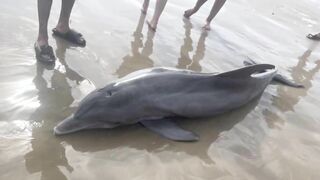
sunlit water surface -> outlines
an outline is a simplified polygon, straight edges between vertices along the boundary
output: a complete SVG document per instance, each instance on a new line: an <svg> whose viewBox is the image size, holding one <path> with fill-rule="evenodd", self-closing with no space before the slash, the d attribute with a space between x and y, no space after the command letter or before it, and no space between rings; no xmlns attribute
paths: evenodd
<svg viewBox="0 0 320 180"><path fill-rule="evenodd" d="M163 179L167 180L190 179L260 179L320 179L320 75L320 48L318 43L304 38L309 33L320 32L320 0L284 0L272 1L264 0L254 1L244 0L228 1L213 22L211 31L207 33L200 31L213 3L209 2L189 21L182 18L183 11L193 6L196 1L170 0L160 20L156 34L148 31L145 20L150 18L154 9L154 0L151 4L147 16L139 14L142 0L129 0L107 1L101 0L77 1L72 14L71 26L81 32L87 40L87 46L83 48L74 47L62 40L50 37L50 43L53 47L58 60L53 68L36 63L33 46L38 30L36 1L18 0L2 0L0 8L0 137L0 179L6 180L49 179L55 180L74 179ZM201 141L193 143L172 142L150 132L139 125L118 128L113 130L102 130L86 131L63 137L54 137L52 129L55 125L73 112L80 100L89 92L129 73L144 68L163 66L194 70L200 72L222 72L243 66L242 61L248 58L257 61L276 65L281 73L306 86L305 89L296 89L279 85L270 85L260 99L238 110L211 119L182 122L180 126L198 133ZM55 26L60 10L60 0L53 3L49 26L49 30Z"/></svg>

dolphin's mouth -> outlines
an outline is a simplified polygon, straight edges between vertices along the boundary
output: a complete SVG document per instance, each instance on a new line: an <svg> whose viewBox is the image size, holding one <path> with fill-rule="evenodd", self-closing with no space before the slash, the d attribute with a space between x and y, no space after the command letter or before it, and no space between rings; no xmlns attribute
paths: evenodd
<svg viewBox="0 0 320 180"><path fill-rule="evenodd" d="M63 130L59 129L59 126L55 126L54 129L54 135L58 135L56 136L68 134L78 131L79 131L82 129L76 130L62 131Z"/></svg>
<svg viewBox="0 0 320 180"><path fill-rule="evenodd" d="M54 126L54 135L58 135L56 136L61 135L62 135L70 133L73 133L71 132L64 132L60 130L59 129L57 125L55 128Z"/></svg>
<svg viewBox="0 0 320 180"><path fill-rule="evenodd" d="M55 126L53 130L55 135L63 135L72 133L83 130L89 129L108 128L112 128L117 126L120 124L116 124L108 122L104 122L102 123L98 121L88 121L81 120L76 118L75 119L73 115L65 119L56 126Z"/></svg>
<svg viewBox="0 0 320 180"><path fill-rule="evenodd" d="M274 67L269 67L264 69L263 71L259 72L252 73L250 76L254 78L260 79L264 79L265 78L270 77L276 73L277 71L277 69L273 66Z"/></svg>
<svg viewBox="0 0 320 180"><path fill-rule="evenodd" d="M61 122L56 126L54 128L54 134L57 135L63 135L68 134L82 130L86 128L86 127L81 126L81 122L77 119L75 119L72 115Z"/></svg>

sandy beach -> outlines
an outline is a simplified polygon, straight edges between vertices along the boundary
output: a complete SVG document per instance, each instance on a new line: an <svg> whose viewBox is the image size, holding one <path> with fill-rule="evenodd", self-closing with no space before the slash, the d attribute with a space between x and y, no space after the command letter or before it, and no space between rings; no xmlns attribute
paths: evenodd
<svg viewBox="0 0 320 180"><path fill-rule="evenodd" d="M228 1L213 21L211 31L206 32L201 29L214 1L208 1L199 12L188 20L183 18L183 12L194 5L195 1L169 0L159 22L156 33L149 30L145 21L151 18L155 1L151 1L147 15L141 14L142 0L124 0L112 1L94 0L88 1L80 0L76 1L71 17L71 26L81 32L87 40L87 46L83 48L73 46L64 40L50 36L50 41L57 58L55 65L50 67L36 62L33 46L38 32L37 6L36 1L16 0L2 0L0 10L0 180L63 180L67 179L84 180L92 179L133 180L211 180L215 179L224 180L269 180L273 179L290 180L316 180L320 178L320 41L313 41L306 38L307 33L320 33L320 0L306 0L250 1L246 0ZM302 90L276 84L270 85L259 100L253 102L240 109L208 119L187 120L180 125L187 129L191 129L201 137L200 141L192 143L174 142L163 138L137 125L122 127L109 130L104 129L81 132L65 136L57 137L53 135L53 127L73 112L81 99L91 91L130 73L144 68L165 66L202 72L221 72L243 67L243 61L249 58L259 63L269 63L277 66L281 74L305 86ZM54 28L58 19L61 0L54 0L48 30Z"/></svg>

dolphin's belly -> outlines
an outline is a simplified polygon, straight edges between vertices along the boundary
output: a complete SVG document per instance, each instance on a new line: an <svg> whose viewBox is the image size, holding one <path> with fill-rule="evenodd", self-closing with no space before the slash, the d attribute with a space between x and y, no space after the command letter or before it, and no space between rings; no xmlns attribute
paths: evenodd
<svg viewBox="0 0 320 180"><path fill-rule="evenodd" d="M246 98L235 95L231 98L230 94L228 99L224 98L218 94L208 93L204 93L200 95L190 95L189 97L173 98L171 100L167 100L161 103L161 106L158 107L163 111L164 109L173 114L179 116L187 117L190 118L209 117L226 112L239 107L247 103L252 99L250 98Z"/></svg>
<svg viewBox="0 0 320 180"><path fill-rule="evenodd" d="M224 91L213 91L216 89L210 89L210 91L205 91L189 93L185 92L177 92L169 94L154 94L148 95L143 103L144 109L149 109L148 114L153 117L156 113L156 116L178 116L192 118L209 117L229 111L240 107L244 105L250 101L258 95L251 92L250 90L240 93Z"/></svg>

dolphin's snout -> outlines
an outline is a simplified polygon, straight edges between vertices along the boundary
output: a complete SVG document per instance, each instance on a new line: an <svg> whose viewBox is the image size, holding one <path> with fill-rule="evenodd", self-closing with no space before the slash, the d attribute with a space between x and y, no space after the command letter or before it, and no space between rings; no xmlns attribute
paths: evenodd
<svg viewBox="0 0 320 180"><path fill-rule="evenodd" d="M71 116L65 119L56 126L55 126L53 130L55 135L62 135L67 134L78 131L82 129L83 129L80 125L82 124L76 119L72 116Z"/></svg>
<svg viewBox="0 0 320 180"><path fill-rule="evenodd" d="M59 136L59 135L63 135L64 133L59 130L57 125L56 127L55 125L54 130L54 135Z"/></svg>

